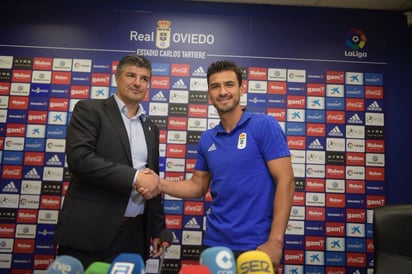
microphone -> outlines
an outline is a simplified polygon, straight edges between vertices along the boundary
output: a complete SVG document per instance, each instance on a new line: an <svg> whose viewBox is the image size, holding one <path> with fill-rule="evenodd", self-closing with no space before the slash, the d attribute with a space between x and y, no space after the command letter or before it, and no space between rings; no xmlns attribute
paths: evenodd
<svg viewBox="0 0 412 274"><path fill-rule="evenodd" d="M84 268L82 264L78 259L71 256L65 255L61 255L56 257L54 261L50 264L48 268L46 269L45 274L63 274L61 273L70 274L83 274L84 272Z"/></svg>
<svg viewBox="0 0 412 274"><path fill-rule="evenodd" d="M161 272L163 265L164 256L166 252L168 247L170 247L174 237L172 232L170 230L164 229L163 229L160 234L160 243L162 248L162 252L160 256L159 268L158 269L158 274L161 274Z"/></svg>
<svg viewBox="0 0 412 274"><path fill-rule="evenodd" d="M107 274L145 274L145 266L142 258L139 254L131 253L121 253L113 260L111 265L107 272Z"/></svg>
<svg viewBox="0 0 412 274"><path fill-rule="evenodd" d="M111 266L111 264L103 262L93 262L93 263L89 265L89 266L84 272L84 274L106 274L110 268Z"/></svg>
<svg viewBox="0 0 412 274"><path fill-rule="evenodd" d="M275 274L274 270L273 265L270 258L268 254L262 251L256 250L248 251L241 253L237 260L237 274Z"/></svg>
<svg viewBox="0 0 412 274"><path fill-rule="evenodd" d="M207 266L203 265L183 265L180 270L179 273L180 274L212 274L212 273Z"/></svg>
<svg viewBox="0 0 412 274"><path fill-rule="evenodd" d="M221 246L217 246L213 247L210 247L202 251L200 257L200 264L208 267L212 274L218 274L222 273L229 274L236 274L236 265L234 256L233 252L229 248Z"/></svg>

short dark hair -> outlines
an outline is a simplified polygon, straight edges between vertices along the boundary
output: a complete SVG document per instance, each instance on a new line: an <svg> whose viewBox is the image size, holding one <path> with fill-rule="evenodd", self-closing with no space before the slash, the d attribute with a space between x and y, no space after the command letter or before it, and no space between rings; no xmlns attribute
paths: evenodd
<svg viewBox="0 0 412 274"><path fill-rule="evenodd" d="M116 74L117 76L121 75L126 65L132 65L141 68L145 68L149 70L150 72L150 78L152 75L152 69L150 61L149 61L144 57L139 55L133 54L132 55L128 55L123 57L119 62L116 69Z"/></svg>
<svg viewBox="0 0 412 274"><path fill-rule="evenodd" d="M233 61L223 60L224 61L219 61L212 63L209 67L207 71L207 81L209 85L209 79L211 75L219 72L226 71L231 71L235 72L240 87L242 84L242 72L238 66Z"/></svg>

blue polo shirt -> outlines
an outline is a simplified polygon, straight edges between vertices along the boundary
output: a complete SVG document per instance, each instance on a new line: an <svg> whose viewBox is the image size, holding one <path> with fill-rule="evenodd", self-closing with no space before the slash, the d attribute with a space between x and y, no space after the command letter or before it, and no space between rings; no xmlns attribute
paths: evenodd
<svg viewBox="0 0 412 274"><path fill-rule="evenodd" d="M221 124L203 133L198 144L197 158L195 169L210 172L212 177L210 188L211 194L213 198L207 218L204 244L208 246L222 245L237 251L249 250L254 249L268 239L273 215L273 201L275 193L275 183L267 167L266 162L278 158L290 156L285 134L274 117L263 114L244 112L238 124L230 133L226 133Z"/></svg>

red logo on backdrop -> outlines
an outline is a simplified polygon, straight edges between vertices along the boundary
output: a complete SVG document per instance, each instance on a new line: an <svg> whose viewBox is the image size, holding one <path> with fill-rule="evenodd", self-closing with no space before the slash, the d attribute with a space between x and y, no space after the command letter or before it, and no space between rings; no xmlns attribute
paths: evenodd
<svg viewBox="0 0 412 274"><path fill-rule="evenodd" d="M154 89L169 89L170 87L170 79L169 77L161 76L153 76L151 80L151 83L150 87Z"/></svg>
<svg viewBox="0 0 412 274"><path fill-rule="evenodd" d="M246 94L248 90L248 81L246 80L242 80L242 85L244 93ZM209 102L210 104L210 99Z"/></svg>
<svg viewBox="0 0 412 274"><path fill-rule="evenodd" d="M326 123L335 124L345 124L345 112L343 111L327 111L326 114Z"/></svg>
<svg viewBox="0 0 412 274"><path fill-rule="evenodd" d="M384 181L384 168L374 167L366 167L366 180L375 181Z"/></svg>
<svg viewBox="0 0 412 274"><path fill-rule="evenodd" d="M97 73L93 73L91 79L91 84L94 86L109 86L110 84L110 74Z"/></svg>
<svg viewBox="0 0 412 274"><path fill-rule="evenodd" d="M33 253L34 251L34 246L35 242L34 239L22 239L16 238L14 242L13 254L14 253Z"/></svg>
<svg viewBox="0 0 412 274"><path fill-rule="evenodd" d="M267 68L255 67L250 67L248 71L248 79L251 80L267 80Z"/></svg>
<svg viewBox="0 0 412 274"><path fill-rule="evenodd" d="M306 220L311 221L324 221L325 219L325 208L323 207L306 207Z"/></svg>
<svg viewBox="0 0 412 274"><path fill-rule="evenodd" d="M373 209L377 207L382 206L386 204L386 201L385 196L371 195L367 195L366 199L367 203L367 208L369 209Z"/></svg>
<svg viewBox="0 0 412 274"><path fill-rule="evenodd" d="M305 149L306 147L306 139L305 137L297 136L287 136L288 145L289 149Z"/></svg>
<svg viewBox="0 0 412 274"><path fill-rule="evenodd" d="M366 220L366 213L364 209L358 209L348 208L346 211L346 220L347 222L364 223Z"/></svg>
<svg viewBox="0 0 412 274"><path fill-rule="evenodd" d="M324 237L316 236L306 236L305 239L305 248L308 250L324 250L325 248L325 239Z"/></svg>
<svg viewBox="0 0 412 274"><path fill-rule="evenodd" d="M71 72L63 71L53 71L52 74L51 84L56 84L69 85L71 82Z"/></svg>
<svg viewBox="0 0 412 274"><path fill-rule="evenodd" d="M301 205L301 206L305 205L305 193L301 192L295 192L293 198L293 205L297 206Z"/></svg>
<svg viewBox="0 0 412 274"><path fill-rule="evenodd" d="M186 77L190 76L190 65L188 64L171 64L171 76L179 76Z"/></svg>
<svg viewBox="0 0 412 274"><path fill-rule="evenodd" d="M46 124L47 122L48 111L41 111L29 110L28 113L28 122L32 124Z"/></svg>
<svg viewBox="0 0 412 274"><path fill-rule="evenodd" d="M64 181L62 185L61 192L62 190L62 196L64 197L66 195L70 182L66 181Z"/></svg>
<svg viewBox="0 0 412 274"><path fill-rule="evenodd" d="M171 130L186 130L187 128L187 118L185 117L169 117L168 122L168 129Z"/></svg>
<svg viewBox="0 0 412 274"><path fill-rule="evenodd" d="M9 137L25 137L26 133L26 125L24 124L14 124L11 123L7 124L6 132L6 136Z"/></svg>
<svg viewBox="0 0 412 274"><path fill-rule="evenodd" d="M85 99L89 98L90 94L90 87L88 86L71 86L70 93L70 97L74 99Z"/></svg>
<svg viewBox="0 0 412 274"><path fill-rule="evenodd" d="M326 267L326 274L341 274L346 273L346 268L342 267Z"/></svg>
<svg viewBox="0 0 412 274"><path fill-rule="evenodd" d="M345 177L345 168L344 166L332 165L327 165L326 168L326 176L327 178L340 179L344 179Z"/></svg>
<svg viewBox="0 0 412 274"><path fill-rule="evenodd" d="M306 106L306 97L304 96L287 96L287 107L290 108L305 108Z"/></svg>
<svg viewBox="0 0 412 274"><path fill-rule="evenodd" d="M3 150L4 148L4 137L0 137L0 149Z"/></svg>
<svg viewBox="0 0 412 274"><path fill-rule="evenodd" d="M167 142L167 131L165 130L159 130L159 142L162 143L162 144Z"/></svg>
<svg viewBox="0 0 412 274"><path fill-rule="evenodd" d="M8 82L0 82L0 95L9 95L10 91L10 86L12 85Z"/></svg>
<svg viewBox="0 0 412 274"><path fill-rule="evenodd" d="M25 152L24 157L24 165L29 166L42 166L44 163L44 153L40 152Z"/></svg>
<svg viewBox="0 0 412 274"><path fill-rule="evenodd" d="M268 108L267 110L267 114L274 117L277 121L286 121L286 110L282 108Z"/></svg>
<svg viewBox="0 0 412 274"><path fill-rule="evenodd" d="M175 181L180 181L184 180L184 173L182 172L166 172L165 174L165 178L166 180Z"/></svg>
<svg viewBox="0 0 412 274"><path fill-rule="evenodd" d="M347 260L346 261L346 266L357 267L365 267L366 265L366 254L364 253L347 253L346 256Z"/></svg>
<svg viewBox="0 0 412 274"><path fill-rule="evenodd" d="M363 166L365 163L365 154L363 153L347 152L346 155L346 164L349 165L359 165Z"/></svg>
<svg viewBox="0 0 412 274"><path fill-rule="evenodd" d="M193 172L194 170L195 165L196 163L196 159L192 159L188 158L190 159L186 159L186 169L185 167L186 172Z"/></svg>
<svg viewBox="0 0 412 274"><path fill-rule="evenodd" d="M345 83L344 82L344 72L340 71L326 71L326 83L341 84Z"/></svg>
<svg viewBox="0 0 412 274"><path fill-rule="evenodd" d="M306 126L307 135L310 136L318 136L320 137L325 136L326 127L325 124L309 123Z"/></svg>
<svg viewBox="0 0 412 274"><path fill-rule="evenodd" d="M165 216L166 228L171 229L181 229L182 227L182 215L167 215Z"/></svg>
<svg viewBox="0 0 412 274"><path fill-rule="evenodd" d="M345 236L345 226L343 223L331 222L326 222L326 236L341 236L341 237Z"/></svg>
<svg viewBox="0 0 412 274"><path fill-rule="evenodd" d="M372 99L383 99L383 87L379 86L365 86L365 98Z"/></svg>
<svg viewBox="0 0 412 274"><path fill-rule="evenodd" d="M366 140L366 149L365 147L366 152L375 153L384 153L384 140Z"/></svg>
<svg viewBox="0 0 412 274"><path fill-rule="evenodd" d="M186 153L186 146L181 144L168 144L167 147L166 152L166 156L172 158L184 158Z"/></svg>
<svg viewBox="0 0 412 274"><path fill-rule="evenodd" d="M12 73L12 82L26 83L30 83L31 81L32 71L26 70L13 70Z"/></svg>
<svg viewBox="0 0 412 274"><path fill-rule="evenodd" d="M346 191L347 193L364 194L365 192L365 181L361 180L346 180Z"/></svg>
<svg viewBox="0 0 412 274"><path fill-rule="evenodd" d="M69 108L69 100L65 98L50 98L49 105L49 110L56 111L67 111Z"/></svg>
<svg viewBox="0 0 412 274"><path fill-rule="evenodd" d="M307 95L310 96L325 96L326 92L325 86L324 84L314 83L307 83Z"/></svg>
<svg viewBox="0 0 412 274"><path fill-rule="evenodd" d="M325 190L325 181L324 179L314 178L307 178L306 181L306 191L311 192L324 192Z"/></svg>
<svg viewBox="0 0 412 274"><path fill-rule="evenodd" d="M19 110L27 109L28 107L29 97L23 97L15 96L11 96L9 99L9 109L21 109Z"/></svg>
<svg viewBox="0 0 412 274"><path fill-rule="evenodd" d="M346 111L364 111L365 107L365 103L363 99L353 98L347 98L345 101L346 107Z"/></svg>
<svg viewBox="0 0 412 274"><path fill-rule="evenodd" d="M203 215L204 213L204 203L202 202L198 202L186 201L184 204L184 214L187 215Z"/></svg>
<svg viewBox="0 0 412 274"><path fill-rule="evenodd" d="M191 117L199 117L204 118L202 117L207 117L208 111L208 106L206 105L193 104L189 104L188 112L188 116Z"/></svg>
<svg viewBox="0 0 412 274"><path fill-rule="evenodd" d="M43 209L60 209L60 201L61 197L59 196L44 195L42 196L41 197L40 204L40 208Z"/></svg>
<svg viewBox="0 0 412 274"><path fill-rule="evenodd" d="M55 257L54 255L43 255L35 254L34 257L34 264L33 262L34 269L47 269L48 266L54 261Z"/></svg>
<svg viewBox="0 0 412 274"><path fill-rule="evenodd" d="M304 251L302 250L285 250L284 253L284 263L287 264L303 264L304 262Z"/></svg>
<svg viewBox="0 0 412 274"><path fill-rule="evenodd" d="M16 224L7 224L3 223L1 224L0 225L0 237L3 238L13 238L15 236L15 232Z"/></svg>
<svg viewBox="0 0 412 274"><path fill-rule="evenodd" d="M17 222L20 223L35 223L37 222L37 218L38 210L30 209L19 209L17 215Z"/></svg>
<svg viewBox="0 0 412 274"><path fill-rule="evenodd" d="M326 205L327 207L344 208L345 206L345 194L329 193L327 193L326 196Z"/></svg>
<svg viewBox="0 0 412 274"><path fill-rule="evenodd" d="M33 70L52 70L52 62L53 64L52 58L36 57L33 60Z"/></svg>
<svg viewBox="0 0 412 274"><path fill-rule="evenodd" d="M286 94L287 86L286 82L279 82L269 81L268 84L268 94L278 94L282 95Z"/></svg>

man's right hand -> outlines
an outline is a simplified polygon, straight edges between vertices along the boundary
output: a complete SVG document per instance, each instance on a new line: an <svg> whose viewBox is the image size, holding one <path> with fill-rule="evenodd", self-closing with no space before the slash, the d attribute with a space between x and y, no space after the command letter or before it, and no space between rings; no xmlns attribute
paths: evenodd
<svg viewBox="0 0 412 274"><path fill-rule="evenodd" d="M153 171L149 169L147 169L139 171L137 179L135 183L135 187L138 192L146 199L151 199L160 194L161 191L160 182L159 176Z"/></svg>

